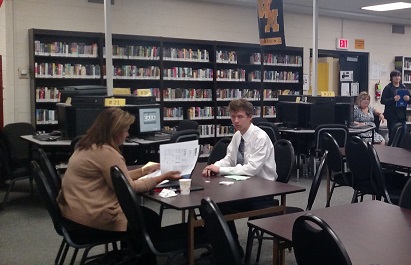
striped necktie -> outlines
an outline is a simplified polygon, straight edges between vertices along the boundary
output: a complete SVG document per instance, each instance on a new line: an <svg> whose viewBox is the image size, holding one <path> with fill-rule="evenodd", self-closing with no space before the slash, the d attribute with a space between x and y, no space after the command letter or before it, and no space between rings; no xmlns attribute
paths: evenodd
<svg viewBox="0 0 411 265"><path fill-rule="evenodd" d="M239 164L243 165L244 163L244 140L242 136L241 139L238 149L237 158L237 164Z"/></svg>

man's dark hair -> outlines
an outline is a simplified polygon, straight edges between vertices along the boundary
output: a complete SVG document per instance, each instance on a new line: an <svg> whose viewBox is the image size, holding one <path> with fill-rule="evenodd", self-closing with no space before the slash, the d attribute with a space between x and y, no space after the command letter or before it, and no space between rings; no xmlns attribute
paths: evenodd
<svg viewBox="0 0 411 265"><path fill-rule="evenodd" d="M229 109L230 113L235 112L241 111L245 111L246 115L248 116L252 116L253 114L253 105L245 99L238 99L231 101L229 105Z"/></svg>
<svg viewBox="0 0 411 265"><path fill-rule="evenodd" d="M401 72L397 70L394 70L390 72L390 81L392 82L393 77L397 76L401 76Z"/></svg>

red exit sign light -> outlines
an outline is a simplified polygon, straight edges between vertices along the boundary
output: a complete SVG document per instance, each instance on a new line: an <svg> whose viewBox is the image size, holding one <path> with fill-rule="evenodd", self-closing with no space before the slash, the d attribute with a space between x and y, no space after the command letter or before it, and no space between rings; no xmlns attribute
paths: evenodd
<svg viewBox="0 0 411 265"><path fill-rule="evenodd" d="M348 39L341 39L337 38L336 43L336 48L339 49L343 49L347 50L348 48Z"/></svg>

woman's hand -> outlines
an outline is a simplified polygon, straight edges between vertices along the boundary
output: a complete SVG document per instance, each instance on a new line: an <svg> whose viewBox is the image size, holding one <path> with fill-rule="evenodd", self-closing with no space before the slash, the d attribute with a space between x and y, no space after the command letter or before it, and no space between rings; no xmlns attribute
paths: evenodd
<svg viewBox="0 0 411 265"><path fill-rule="evenodd" d="M410 97L408 95L404 95L403 99L406 101L409 101Z"/></svg>
<svg viewBox="0 0 411 265"><path fill-rule="evenodd" d="M181 172L179 171L170 171L162 175L163 176L165 180L177 180L181 178Z"/></svg>
<svg viewBox="0 0 411 265"><path fill-rule="evenodd" d="M143 175L146 175L156 171L160 169L160 164L157 163L149 166L144 167L143 170Z"/></svg>
<svg viewBox="0 0 411 265"><path fill-rule="evenodd" d="M385 118L382 112L379 116L379 120L382 122L386 121L385 120Z"/></svg>

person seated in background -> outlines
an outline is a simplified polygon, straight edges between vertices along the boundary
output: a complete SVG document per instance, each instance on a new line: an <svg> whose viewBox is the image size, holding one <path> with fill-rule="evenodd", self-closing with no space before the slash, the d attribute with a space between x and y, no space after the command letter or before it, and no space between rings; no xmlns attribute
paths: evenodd
<svg viewBox="0 0 411 265"><path fill-rule="evenodd" d="M202 173L204 177L210 177L218 174L223 175L242 175L254 177L261 177L268 180L274 181L277 177L276 166L274 154L274 147L269 137L264 130L252 124L253 105L245 99L236 99L229 103L229 108L231 120L236 131L230 143L227 148L226 156L222 159L212 164L205 167ZM220 207L223 214L258 209L258 205L274 199L271 195L267 197L261 198L254 200L249 200L239 203L233 202ZM236 229L234 221L229 221L228 224L233 235L236 240L241 254L245 253L239 243Z"/></svg>
<svg viewBox="0 0 411 265"><path fill-rule="evenodd" d="M356 100L354 107L354 125L370 125L375 126L374 119L374 115L378 116L381 123L385 120L383 113L379 112L374 108L370 106L370 96L367 92L363 91L358 96ZM385 140L383 136L376 132L369 131L361 134L360 133L360 137L377 144L385 145ZM372 140L372 135L374 137Z"/></svg>
<svg viewBox="0 0 411 265"><path fill-rule="evenodd" d="M107 231L127 233L127 220L121 208L114 190L111 178L110 168L116 165L121 169L133 188L137 192L145 192L150 190L165 179L174 180L180 179L180 173L176 171L171 171L156 177L140 178L159 169L160 165L156 164L131 170L127 169L124 158L120 153L119 145L123 144L128 134L129 127L135 120L134 116L118 108L108 108L99 114L97 118L78 143L74 152L69 160L67 169L62 180L62 186L57 200L63 216L79 228L83 227L88 231L93 230L97 233ZM144 207L145 220L147 220L148 228L153 231L161 226L161 221L156 212ZM144 261L155 264L155 255Z"/></svg>

